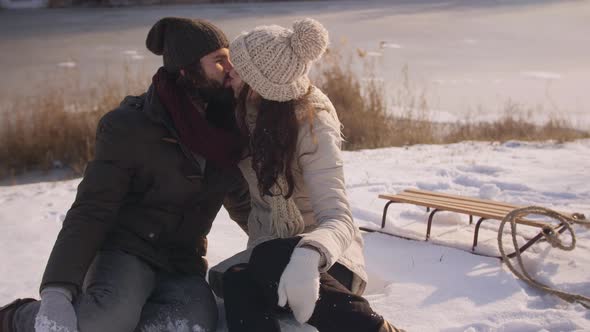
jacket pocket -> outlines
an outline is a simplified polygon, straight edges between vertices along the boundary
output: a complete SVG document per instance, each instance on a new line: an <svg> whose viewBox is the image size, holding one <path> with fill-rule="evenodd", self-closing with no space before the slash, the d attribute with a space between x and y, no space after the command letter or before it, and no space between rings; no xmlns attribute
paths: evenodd
<svg viewBox="0 0 590 332"><path fill-rule="evenodd" d="M125 209L119 214L119 218L121 226L138 237L152 244L158 243L164 235L166 229L165 225L176 222L171 214L165 214L155 210L146 208L139 206Z"/></svg>

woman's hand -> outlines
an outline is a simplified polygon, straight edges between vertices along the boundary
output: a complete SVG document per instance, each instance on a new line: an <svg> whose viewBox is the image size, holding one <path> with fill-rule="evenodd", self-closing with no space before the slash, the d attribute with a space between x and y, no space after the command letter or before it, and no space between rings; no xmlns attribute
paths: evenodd
<svg viewBox="0 0 590 332"><path fill-rule="evenodd" d="M318 268L321 256L317 250L304 247L299 247L294 249L289 262L281 276L278 288L278 305L283 307L288 303L297 321L301 323L307 322L311 317L314 311L316 302L319 297L320 276Z"/></svg>

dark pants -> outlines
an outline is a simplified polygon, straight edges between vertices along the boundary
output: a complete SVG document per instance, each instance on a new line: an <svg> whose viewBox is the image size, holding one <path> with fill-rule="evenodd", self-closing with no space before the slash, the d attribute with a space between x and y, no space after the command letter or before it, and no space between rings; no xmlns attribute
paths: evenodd
<svg viewBox="0 0 590 332"><path fill-rule="evenodd" d="M135 256L118 251L103 251L98 254L88 272L84 284L84 291L73 303L76 313L80 332L153 332L203 331L212 332L216 330L218 317L216 300L204 277L173 274L154 270L151 266ZM13 323L15 332L34 332L35 317L39 309L40 302L36 301L24 305L15 312Z"/></svg>
<svg viewBox="0 0 590 332"><path fill-rule="evenodd" d="M300 237L272 240L261 244L253 250L249 263L236 265L225 272L223 279L224 302L229 332L271 332L280 331L277 316L289 310L277 306L278 298L277 291L280 278ZM352 272L337 263L326 273L320 273L320 284L319 297L313 314L307 323L317 328L321 332L378 332L383 324L383 318L372 310L368 302L363 297L353 294L350 290L352 278Z"/></svg>

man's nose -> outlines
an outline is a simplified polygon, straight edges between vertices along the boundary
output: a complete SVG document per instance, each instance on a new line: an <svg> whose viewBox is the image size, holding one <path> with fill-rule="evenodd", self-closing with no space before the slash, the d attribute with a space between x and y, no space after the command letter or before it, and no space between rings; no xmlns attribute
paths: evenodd
<svg viewBox="0 0 590 332"><path fill-rule="evenodd" d="M230 73L233 69L234 68L232 63L229 59L225 64L224 69L226 73Z"/></svg>

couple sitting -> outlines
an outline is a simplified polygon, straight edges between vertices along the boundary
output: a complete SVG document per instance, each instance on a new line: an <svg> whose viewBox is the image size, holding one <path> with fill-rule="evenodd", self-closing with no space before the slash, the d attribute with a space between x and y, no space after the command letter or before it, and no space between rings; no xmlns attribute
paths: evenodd
<svg viewBox="0 0 590 332"><path fill-rule="evenodd" d="M66 217L47 264L40 289L41 300L19 299L0 309L0 332L24 331L103 332L160 331L215 331L219 317L213 292L224 299L228 329L232 331L280 332L277 316L291 311L298 322L308 322L322 332L381 332L397 330L375 312L361 295L366 285L362 238L354 224L345 190L341 144L340 122L329 99L308 81L310 64L321 56L328 44L328 33L320 23L309 18L294 23L292 31L278 26L262 26L239 36L230 44L217 26L202 20L164 18L153 26L146 39L147 49L163 57L164 65L154 76L152 84L145 95L125 98L120 107L102 117L97 129L95 158L88 165L73 204ZM248 248L210 269L207 283L207 235L222 204L233 219L249 235Z"/></svg>

